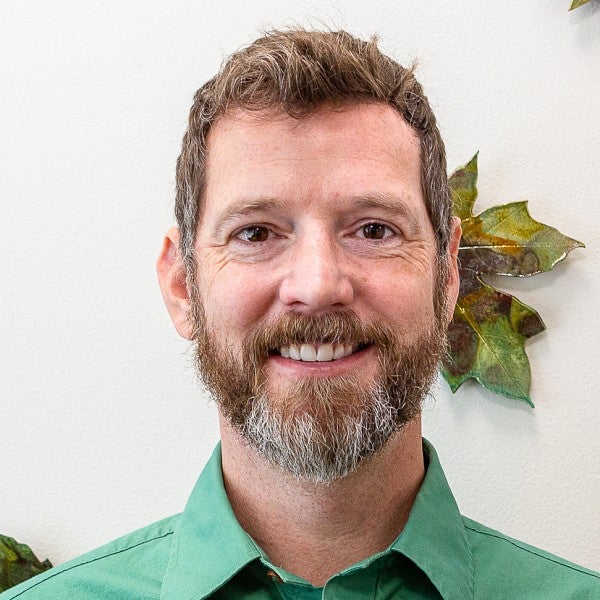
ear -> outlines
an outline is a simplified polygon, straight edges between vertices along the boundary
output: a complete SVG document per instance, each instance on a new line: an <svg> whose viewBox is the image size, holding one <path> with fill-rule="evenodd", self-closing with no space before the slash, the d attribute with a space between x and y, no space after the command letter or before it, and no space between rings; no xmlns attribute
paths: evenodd
<svg viewBox="0 0 600 600"><path fill-rule="evenodd" d="M447 325L451 322L459 292L460 282L458 263L458 254L460 246L460 242L462 233L461 226L461 221L459 217L454 216L451 220L450 234L448 248L448 278L446 287L447 299Z"/></svg>
<svg viewBox="0 0 600 600"><path fill-rule="evenodd" d="M190 309L190 300L186 283L186 273L179 249L180 233L178 227L172 227L167 231L156 265L159 283L162 295L168 311L178 333L187 340L192 338L192 330L188 317Z"/></svg>

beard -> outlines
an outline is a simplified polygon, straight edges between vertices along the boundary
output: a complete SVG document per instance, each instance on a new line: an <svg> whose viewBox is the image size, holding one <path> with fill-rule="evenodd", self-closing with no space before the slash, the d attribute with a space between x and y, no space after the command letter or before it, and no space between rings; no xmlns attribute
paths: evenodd
<svg viewBox="0 0 600 600"><path fill-rule="evenodd" d="M353 473L367 459L377 454L397 432L420 412L421 404L435 377L440 357L446 346L444 327L437 316L431 327L409 342L399 340L389 327L381 323L363 323L351 311L343 310L319 316L290 312L284 314L275 322L260 324L246 337L240 357L209 327L198 295L194 294L191 316L196 346L195 359L197 369L205 385L215 399L223 415L242 439L270 463L302 480L318 483L329 483ZM289 382L276 391L270 388L266 371L268 357L284 346L305 344L340 343L359 349L374 346L378 363L377 374L368 380L359 371L330 377L308 377Z"/></svg>

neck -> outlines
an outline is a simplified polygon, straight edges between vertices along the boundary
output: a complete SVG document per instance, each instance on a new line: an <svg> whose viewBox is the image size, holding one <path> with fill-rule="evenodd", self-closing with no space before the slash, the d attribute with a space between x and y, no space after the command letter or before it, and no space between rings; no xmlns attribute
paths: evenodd
<svg viewBox="0 0 600 600"><path fill-rule="evenodd" d="M377 456L366 461L355 473L329 484L317 484L300 480L271 465L240 440L236 432L221 418L223 474L227 493L237 518L243 528L261 547L273 563L307 580L315 586L322 586L330 577L351 565L389 547L403 529L425 473L421 442L420 420L416 419L394 436Z"/></svg>

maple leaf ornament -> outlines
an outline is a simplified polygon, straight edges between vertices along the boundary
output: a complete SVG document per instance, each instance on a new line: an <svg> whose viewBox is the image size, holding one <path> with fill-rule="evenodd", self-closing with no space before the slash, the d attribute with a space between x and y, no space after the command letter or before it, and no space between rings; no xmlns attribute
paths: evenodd
<svg viewBox="0 0 600 600"><path fill-rule="evenodd" d="M442 361L442 373L454 393L468 378L474 378L483 386L497 393L526 402L533 407L530 395L531 370L524 346L525 341L546 328L536 311L509 294L499 291L482 280L481 275L529 276L550 270L573 249L584 244L565 236L557 230L534 220L529 214L526 200L492 207L477 215L472 214L477 194L477 153L468 163L453 173L449 180L453 203L453 213L461 219L462 233L459 251L460 291L452 322L448 330L449 351Z"/></svg>
<svg viewBox="0 0 600 600"><path fill-rule="evenodd" d="M569 10L573 10L582 6L590 2L590 0L573 0L569 9Z"/></svg>
<svg viewBox="0 0 600 600"><path fill-rule="evenodd" d="M12 538L4 535L0 535L0 592L4 591L26 580L53 567L49 560L39 561L32 551L27 545L18 543Z"/></svg>

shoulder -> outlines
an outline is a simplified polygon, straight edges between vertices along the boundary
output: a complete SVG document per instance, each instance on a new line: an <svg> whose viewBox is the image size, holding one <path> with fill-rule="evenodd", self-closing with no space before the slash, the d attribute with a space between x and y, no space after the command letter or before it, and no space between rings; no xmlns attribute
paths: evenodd
<svg viewBox="0 0 600 600"><path fill-rule="evenodd" d="M496 595L489 596L499 599L503 598L538 599L583 600L600 598L600 575L549 553L507 536L463 516L463 521L472 551L475 582L475 596L487 597L486 590L495 591Z"/></svg>
<svg viewBox="0 0 600 600"><path fill-rule="evenodd" d="M179 518L178 514L128 534L92 551L47 571L8 590L0 595L0 600L47 600L51 598L69 598L69 600L88 600L109 598L116 600L159 597L162 580L168 561L173 533Z"/></svg>

